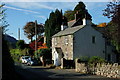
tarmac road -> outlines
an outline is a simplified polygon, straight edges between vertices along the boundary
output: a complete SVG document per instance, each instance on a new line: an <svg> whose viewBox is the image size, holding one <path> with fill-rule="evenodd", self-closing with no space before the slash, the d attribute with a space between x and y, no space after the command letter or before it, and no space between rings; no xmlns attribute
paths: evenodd
<svg viewBox="0 0 120 80"><path fill-rule="evenodd" d="M28 66L22 65L20 66L16 65L16 70L18 74L20 74L23 79L21 80L120 80L120 79L107 78L105 77L94 75L83 74L75 72L75 70L73 69L52 69L46 68L39 66Z"/></svg>

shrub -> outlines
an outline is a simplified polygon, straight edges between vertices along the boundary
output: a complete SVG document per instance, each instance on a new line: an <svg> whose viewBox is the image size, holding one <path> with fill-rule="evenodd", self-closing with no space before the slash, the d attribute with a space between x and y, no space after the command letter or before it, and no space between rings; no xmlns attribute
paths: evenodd
<svg viewBox="0 0 120 80"><path fill-rule="evenodd" d="M19 60L21 56L26 55L32 55L34 53L28 48L26 48L22 50L20 49L11 49L10 52L12 57L15 62L21 62Z"/></svg>
<svg viewBox="0 0 120 80"><path fill-rule="evenodd" d="M25 44L24 40L18 40L16 44L16 47L19 49L24 49L25 48Z"/></svg>
<svg viewBox="0 0 120 80"><path fill-rule="evenodd" d="M39 59L41 58L39 57L43 57L43 61L44 60L46 64L51 64L52 62L51 58L52 60L52 56L51 49L47 48L48 49L40 49L36 51L35 52L35 57Z"/></svg>
<svg viewBox="0 0 120 80"><path fill-rule="evenodd" d="M99 63L103 63L106 62L103 58L96 56L94 56L90 58L88 62L89 63L95 64Z"/></svg>
<svg viewBox="0 0 120 80"><path fill-rule="evenodd" d="M39 49L36 51L35 52L35 57L39 58L40 57L42 56L46 59L50 59L52 56L51 51L52 50L48 48L46 49Z"/></svg>

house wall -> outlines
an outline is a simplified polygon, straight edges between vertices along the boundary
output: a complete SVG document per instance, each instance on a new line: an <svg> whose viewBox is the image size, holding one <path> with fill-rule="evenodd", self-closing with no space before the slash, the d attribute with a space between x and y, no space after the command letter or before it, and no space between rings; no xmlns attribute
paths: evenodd
<svg viewBox="0 0 120 80"><path fill-rule="evenodd" d="M64 58L68 60L72 60L73 58L73 35L65 35L67 36L53 37L52 40L52 57L53 55L52 60L54 60L54 54L53 56L55 49L54 51L55 47L60 47L61 48L64 55Z"/></svg>
<svg viewBox="0 0 120 80"><path fill-rule="evenodd" d="M89 25L88 25L86 26L75 33L74 34L74 42L73 40L74 44L74 47L73 52L74 50L73 54L74 52L74 59L77 58L79 58L85 56L90 57L95 56L99 56L103 58L105 58L105 39L101 36L103 35L94 29ZM95 43L92 43L92 36L96 37L95 38Z"/></svg>
<svg viewBox="0 0 120 80"><path fill-rule="evenodd" d="M106 60L110 62L116 62L116 54L113 52L115 49L116 48L111 45L107 45L106 50L106 54L107 52L106 56ZM107 58L109 58L108 55L110 55L110 59Z"/></svg>

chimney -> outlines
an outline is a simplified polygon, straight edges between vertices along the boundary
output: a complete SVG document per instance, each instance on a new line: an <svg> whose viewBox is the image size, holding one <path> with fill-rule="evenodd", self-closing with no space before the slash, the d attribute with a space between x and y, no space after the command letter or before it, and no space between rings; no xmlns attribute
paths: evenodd
<svg viewBox="0 0 120 80"><path fill-rule="evenodd" d="M92 23L93 22L89 19L83 18L82 22L83 20L83 25L91 25Z"/></svg>
<svg viewBox="0 0 120 80"><path fill-rule="evenodd" d="M77 12L76 10L75 16L75 20L76 22L79 18L78 10Z"/></svg>
<svg viewBox="0 0 120 80"><path fill-rule="evenodd" d="M83 25L91 25L92 23L92 19L88 19L85 14L85 18L82 19L83 23Z"/></svg>
<svg viewBox="0 0 120 80"><path fill-rule="evenodd" d="M61 30L66 30L64 29L68 28L67 23L66 25L64 21L65 19L63 15L62 21Z"/></svg>
<svg viewBox="0 0 120 80"><path fill-rule="evenodd" d="M67 26L62 23L61 27L61 31L67 29L65 28L69 28Z"/></svg>

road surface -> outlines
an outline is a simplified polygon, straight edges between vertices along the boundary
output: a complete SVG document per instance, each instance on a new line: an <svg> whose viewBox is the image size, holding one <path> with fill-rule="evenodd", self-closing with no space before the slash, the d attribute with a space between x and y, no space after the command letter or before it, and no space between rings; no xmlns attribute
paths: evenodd
<svg viewBox="0 0 120 80"><path fill-rule="evenodd" d="M75 70L73 69L52 69L46 68L39 66L27 66L23 65L19 66L16 65L16 71L20 74L23 79L24 80L120 80L120 79L107 78L105 77L94 75L83 74L75 72Z"/></svg>

